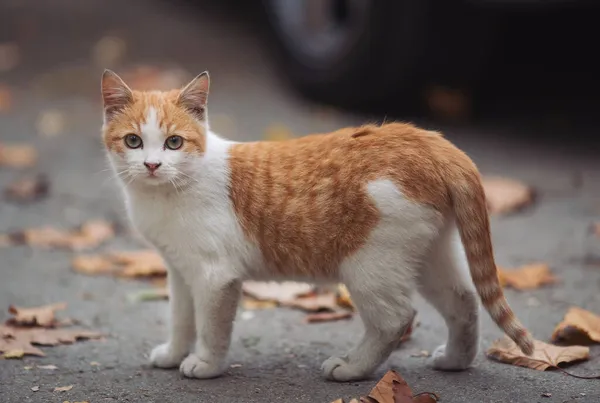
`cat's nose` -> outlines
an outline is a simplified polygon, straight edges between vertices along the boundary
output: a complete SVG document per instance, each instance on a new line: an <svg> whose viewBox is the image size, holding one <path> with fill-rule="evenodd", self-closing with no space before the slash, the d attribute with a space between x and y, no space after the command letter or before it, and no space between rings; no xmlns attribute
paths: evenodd
<svg viewBox="0 0 600 403"><path fill-rule="evenodd" d="M161 165L161 164L159 161L158 163L144 162L144 164L148 170L149 171L152 173L158 169Z"/></svg>

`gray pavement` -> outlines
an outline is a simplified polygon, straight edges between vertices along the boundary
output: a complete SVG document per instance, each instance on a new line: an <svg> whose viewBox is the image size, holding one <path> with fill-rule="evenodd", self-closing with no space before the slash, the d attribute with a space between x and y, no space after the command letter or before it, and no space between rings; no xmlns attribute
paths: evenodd
<svg viewBox="0 0 600 403"><path fill-rule="evenodd" d="M216 380L186 380L176 371L153 369L146 364L150 348L165 339L166 302L129 303L127 294L148 284L74 274L70 268L71 253L17 247L0 250L0 320L6 319L8 304L31 306L64 300L70 305L66 314L81 321L83 326L109 333L107 340L44 349L47 357L0 361L0 402L284 402L326 402L366 394L389 367L396 368L416 391L435 391L446 402L600 402L600 381L575 379L556 372L541 372L490 362L481 351L475 367L462 373L440 373L428 368L424 358L411 357L416 351L431 350L444 341L446 330L439 315L417 298L419 324L412 338L368 381L342 384L323 381L319 372L320 363L332 354L340 354L360 338L361 325L358 317L348 322L304 325L301 312L285 309L257 311L250 320L238 316L230 356L231 363L239 364ZM0 9L3 39L18 38L22 53L20 67L0 76L14 90L13 109L0 114L0 141L29 141L39 149L42 157L34 171L47 172L52 182L51 197L26 207L0 201L0 232L31 226L50 225L63 229L100 216L126 224L121 198L108 172L99 137L101 115L98 90L102 67L91 64L90 49L106 33L118 35L128 43L126 62L164 65L173 63L193 73L209 69L213 82L210 111L213 127L227 137L239 140L258 139L271 124L287 125L297 135L363 122L372 118L323 109L299 99L280 82L266 52L253 31L228 14L195 8L182 10L167 2L134 0L123 2L94 0L41 2L23 1L4 2ZM426 127L442 130L473 157L485 174L498 174L523 179L538 189L537 204L519 214L491 220L498 264L509 266L535 261L547 261L563 282L557 286L521 293L508 290L507 297L519 316L538 338L546 340L571 304L600 313L600 241L589 234L589 226L600 214L600 162L592 152L585 152L571 142L555 145L525 139L524 133L505 124L447 127L422 121ZM37 135L35 123L39 112L54 108L69 116L63 133L50 137ZM600 372L600 348L592 347L591 359L571 369L575 373L588 375ZM484 313L482 327L482 350L501 334ZM122 234L101 249L136 247L135 241ZM13 169L0 169L0 188L19 175ZM59 367L54 371L23 367L51 363ZM74 389L62 393L52 392L55 386L72 385ZM540 137L546 136L546 130L537 129Z"/></svg>

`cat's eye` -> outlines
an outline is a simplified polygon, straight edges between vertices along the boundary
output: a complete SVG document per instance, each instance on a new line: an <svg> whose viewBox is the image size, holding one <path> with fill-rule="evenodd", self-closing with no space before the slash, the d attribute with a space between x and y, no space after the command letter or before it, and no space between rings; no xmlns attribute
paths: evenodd
<svg viewBox="0 0 600 403"><path fill-rule="evenodd" d="M182 147L183 143L183 139L182 137L177 135L173 135L173 136L168 137L165 142L165 147L172 150L177 150Z"/></svg>
<svg viewBox="0 0 600 403"><path fill-rule="evenodd" d="M142 147L143 143L141 137L135 134L129 134L125 136L124 141L127 147L132 149L136 149Z"/></svg>

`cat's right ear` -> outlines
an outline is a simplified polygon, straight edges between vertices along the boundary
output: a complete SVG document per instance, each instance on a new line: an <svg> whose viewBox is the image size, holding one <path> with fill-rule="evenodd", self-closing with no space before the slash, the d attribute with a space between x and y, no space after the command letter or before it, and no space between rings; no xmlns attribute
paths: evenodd
<svg viewBox="0 0 600 403"><path fill-rule="evenodd" d="M104 112L104 121L107 122L117 113L128 105L133 102L133 95L131 90L117 74L110 70L106 69L102 76L102 86L101 84Z"/></svg>

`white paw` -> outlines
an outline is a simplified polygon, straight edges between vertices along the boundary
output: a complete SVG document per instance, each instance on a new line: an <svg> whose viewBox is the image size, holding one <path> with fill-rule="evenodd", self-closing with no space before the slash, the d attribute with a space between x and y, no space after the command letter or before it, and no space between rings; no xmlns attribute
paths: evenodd
<svg viewBox="0 0 600 403"><path fill-rule="evenodd" d="M225 367L222 362L208 362L193 354L189 354L183 361L180 366L180 371L185 377L204 379L217 377L225 371Z"/></svg>
<svg viewBox="0 0 600 403"><path fill-rule="evenodd" d="M343 382L358 380L364 379L368 374L361 369L351 364L339 357L331 357L323 362L321 369L324 377L329 380Z"/></svg>
<svg viewBox="0 0 600 403"><path fill-rule="evenodd" d="M169 343L165 343L158 346L153 349L150 355L150 360L151 364L157 367L162 368L173 368L178 366L181 362L185 356L185 353L177 354L174 352Z"/></svg>
<svg viewBox="0 0 600 403"><path fill-rule="evenodd" d="M446 345L439 345L434 351L431 358L432 364L434 369L445 371L458 371L467 369L471 365L472 359L465 356L455 356L446 354Z"/></svg>

